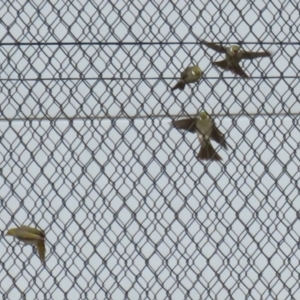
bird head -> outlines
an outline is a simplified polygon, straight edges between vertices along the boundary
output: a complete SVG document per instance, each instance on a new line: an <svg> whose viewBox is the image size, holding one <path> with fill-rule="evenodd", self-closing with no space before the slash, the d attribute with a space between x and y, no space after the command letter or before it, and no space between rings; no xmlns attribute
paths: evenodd
<svg viewBox="0 0 300 300"><path fill-rule="evenodd" d="M201 111L203 112L200 112L199 116L201 120L206 120L208 117L207 113L205 111Z"/></svg>
<svg viewBox="0 0 300 300"><path fill-rule="evenodd" d="M240 49L241 48L237 45L233 45L230 47L230 51L235 55L237 55L239 53Z"/></svg>
<svg viewBox="0 0 300 300"><path fill-rule="evenodd" d="M200 76L198 75L203 75L203 73L199 66L194 66L193 71L194 75Z"/></svg>
<svg viewBox="0 0 300 300"><path fill-rule="evenodd" d="M17 228L12 228L14 229L9 229L5 235L8 236L15 236Z"/></svg>

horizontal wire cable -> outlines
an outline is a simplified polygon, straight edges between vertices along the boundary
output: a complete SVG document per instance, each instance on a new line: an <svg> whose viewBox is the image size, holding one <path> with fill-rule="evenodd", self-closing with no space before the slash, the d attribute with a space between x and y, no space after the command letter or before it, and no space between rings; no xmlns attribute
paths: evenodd
<svg viewBox="0 0 300 300"><path fill-rule="evenodd" d="M121 78L99 77L91 77L87 78L83 77L82 78L78 77L68 78L42 78L36 77L38 78L12 78L8 78L0 79L0 81L52 81L50 80L56 81L63 80L61 81L70 80L106 80L111 81L124 80L122 81L129 80L157 80L161 79L168 80L178 80L181 78L177 77L143 77L137 78L139 77L129 78ZM218 79L235 79L243 81L248 81L252 79L295 79L300 77L298 76L266 76L262 77L258 76L247 78L249 79L245 79L238 77L230 76L228 77L206 77L204 78L208 80L211 79L217 80Z"/></svg>
<svg viewBox="0 0 300 300"><path fill-rule="evenodd" d="M141 46L146 45L197 45L201 44L201 41L197 42L32 42L22 42L0 43L0 46L70 46L77 45L81 46L96 45L100 46L119 45ZM20 82L25 81L64 81L71 80L77 81L84 80L82 81L93 80L117 81L144 80L177 80L181 78L177 77L120 77L121 78L113 77L83 77L67 77L45 78L38 77L36 78L0 78L0 82L16 81ZM0 119L0 122L24 121L65 121L88 120L111 120L109 119L118 120L134 120L154 118L160 119L172 117L180 117L177 115L151 115L135 117L110 117L106 116L88 117L74 117L70 118L66 117L50 118L41 117L19 118L10 118ZM300 45L300 42L243 42L237 41L238 44L259 45ZM252 77L244 82L254 79L257 80L264 79L262 80L271 79L293 79L300 78L297 76L284 76L258 76ZM244 79L234 76L223 77L217 76L215 77L206 77L202 79L206 80L233 79L244 81ZM255 116L258 115L254 113L242 114L237 114L231 113L228 115L232 117L239 116ZM259 116L288 116L285 114L275 114L277 113L266 114L260 113ZM213 117L228 116L224 113L210 115ZM289 115L299 115L295 113L289 113ZM223 41L222 44L230 44L230 42L225 43Z"/></svg>
<svg viewBox="0 0 300 300"><path fill-rule="evenodd" d="M16 122L18 121L23 122L30 121L28 122L36 121L38 122L43 121L48 122L59 121L57 122L64 121L85 121L90 120L88 121L99 120L115 121L128 120L135 121L139 120L152 119L154 118L160 120L174 118L178 118L190 116L195 116L195 114L182 114L176 115L172 114L168 115L162 114L156 115L148 115L135 117L133 116L126 116L118 117L120 116L112 117L105 116L87 117L62 117L54 118L42 117L16 118L6 118L4 119L0 118L0 122ZM291 116L299 116L299 113L289 113L288 115L284 113L260 113L262 112L256 113L233 113L227 114L222 112L219 114L212 114L214 113L209 114L212 118L225 117L245 117L249 116L251 117L255 116L264 117L285 117L289 118Z"/></svg>
<svg viewBox="0 0 300 300"><path fill-rule="evenodd" d="M0 43L0 46L62 46L83 45L135 45L139 46L144 45L197 45L202 43L199 39L199 42L14 42ZM220 43L220 41L209 41L213 43L224 44L230 44L235 43L249 45L300 45L300 41L298 42L273 42L275 41L269 42L246 42L238 41L228 42L224 42Z"/></svg>

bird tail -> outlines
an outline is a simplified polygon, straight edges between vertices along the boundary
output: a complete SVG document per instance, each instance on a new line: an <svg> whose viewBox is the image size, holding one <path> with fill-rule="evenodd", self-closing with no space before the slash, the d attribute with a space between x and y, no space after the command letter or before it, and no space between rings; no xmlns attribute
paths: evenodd
<svg viewBox="0 0 300 300"><path fill-rule="evenodd" d="M40 259L43 264L45 261L45 242L43 241L38 241L36 245Z"/></svg>
<svg viewBox="0 0 300 300"><path fill-rule="evenodd" d="M201 146L200 151L197 157L198 159L203 160L209 160L218 161L222 160L222 159L215 150L211 144L209 140L204 140L201 142Z"/></svg>
<svg viewBox="0 0 300 300"><path fill-rule="evenodd" d="M172 88L170 89L172 90L176 90L177 89L184 90L185 84L185 82L181 80Z"/></svg>

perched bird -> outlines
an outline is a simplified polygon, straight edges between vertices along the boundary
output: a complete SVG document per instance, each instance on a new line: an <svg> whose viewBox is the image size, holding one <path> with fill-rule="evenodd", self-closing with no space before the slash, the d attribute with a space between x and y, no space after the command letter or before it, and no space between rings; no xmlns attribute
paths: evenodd
<svg viewBox="0 0 300 300"><path fill-rule="evenodd" d="M27 245L35 245L37 248L38 252L41 262L45 263L45 235L43 231L38 229L22 225L21 227L9 229L6 234L7 236L11 236L15 237L19 240Z"/></svg>
<svg viewBox="0 0 300 300"><path fill-rule="evenodd" d="M214 65L226 71L231 71L231 72L244 78L250 78L243 70L239 64L240 61L244 59L252 59L264 57L271 57L272 55L269 51L259 52L248 52L241 49L238 45L234 45L227 47L213 43L202 41L201 43L219 53L225 53L225 59L217 62L213 62L213 66Z"/></svg>
<svg viewBox="0 0 300 300"><path fill-rule="evenodd" d="M200 66L190 66L192 67L188 67L181 73L181 77L180 81L170 90L181 89L179 90L184 90L185 85L189 83L194 83L198 81L200 81L199 80L203 74L202 70L198 67Z"/></svg>
<svg viewBox="0 0 300 300"><path fill-rule="evenodd" d="M222 160L222 159L211 145L210 139L215 141L221 145L225 149L227 149L227 146L224 135L218 130L213 121L208 115L207 113L203 111L195 118L182 119L177 121L172 122L173 126L178 129L183 129L193 133L197 133L201 146L200 151L197 158L201 160L211 160L218 161Z"/></svg>

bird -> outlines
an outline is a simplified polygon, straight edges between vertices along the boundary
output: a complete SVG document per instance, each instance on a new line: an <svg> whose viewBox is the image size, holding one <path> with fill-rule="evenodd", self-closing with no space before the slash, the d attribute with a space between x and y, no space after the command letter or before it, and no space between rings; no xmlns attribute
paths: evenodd
<svg viewBox="0 0 300 300"><path fill-rule="evenodd" d="M45 236L44 231L31 227L23 225L20 226L20 227L9 229L6 234L6 236L12 236L16 238L27 245L32 245L36 246L41 262L44 263L45 261Z"/></svg>
<svg viewBox="0 0 300 300"><path fill-rule="evenodd" d="M231 45L230 47L226 47L221 45L205 41L201 41L201 43L219 53L225 53L225 59L221 61L211 62L216 66L226 71L230 71L234 74L239 76L243 78L249 78L249 76L247 75L239 64L240 61L244 59L249 59L251 60L257 58L267 57L271 57L272 55L269 51L257 52L244 51L237 45Z"/></svg>
<svg viewBox="0 0 300 300"><path fill-rule="evenodd" d="M177 89L184 90L186 84L198 82L201 77L203 74L203 73L199 66L189 66L191 67L187 67L181 74L181 78L179 81L171 90L175 90Z"/></svg>
<svg viewBox="0 0 300 300"><path fill-rule="evenodd" d="M228 149L226 141L224 136L218 129L215 125L213 121L205 111L201 111L199 115L194 118L183 119L175 121L172 121L172 125L177 129L182 129L188 131L192 133L197 133L199 140L201 145L199 154L196 156L200 160L207 160L218 161L222 160L221 156L217 153L211 144L210 140L213 140L220 144L224 149Z"/></svg>

